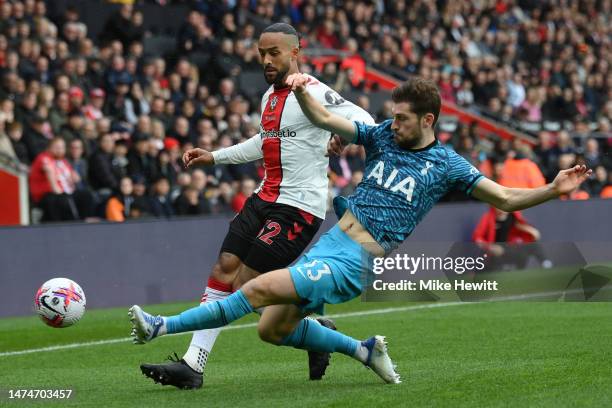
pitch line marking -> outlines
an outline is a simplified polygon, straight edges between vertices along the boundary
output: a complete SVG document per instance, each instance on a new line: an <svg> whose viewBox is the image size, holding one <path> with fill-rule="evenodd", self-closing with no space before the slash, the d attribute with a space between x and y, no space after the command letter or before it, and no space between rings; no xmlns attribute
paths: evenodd
<svg viewBox="0 0 612 408"><path fill-rule="evenodd" d="M399 307L377 309L353 312L324 315L330 318L344 318L403 312L424 309L429 309L462 305L479 304L478 302L471 303L463 302L448 302L444 303L436 303ZM5 357L29 354L42 352L62 350L94 346L104 345L120 343L131 341L133 337L124 337L122 338L109 339L85 342L73 343L61 345L6 352L1 352L0 357ZM222 331L243 329L247 328L256 327L257 323L249 323L230 326L221 328ZM169 336L190 334L191 332L173 334Z"/></svg>
<svg viewBox="0 0 612 408"><path fill-rule="evenodd" d="M556 291L503 297L482 302L447 302L431 303L402 307L386 308L344 313L333 314L324 316L331 318L337 318L354 317L393 313L426 309L430 309L463 305L480 304L485 303L526 299L572 293L581 293L582 289L572 289L561 292ZM29 354L48 351L53 351L92 346L112 344L131 341L132 337L119 338L77 343L14 351L0 353L0 357L5 357ZM223 331L256 327L257 323L249 323L247 324L235 325L220 328ZM608 285L599 290L612 290L612 285ZM188 334L193 332L186 332L184 333L172 334L169 336L183 335Z"/></svg>

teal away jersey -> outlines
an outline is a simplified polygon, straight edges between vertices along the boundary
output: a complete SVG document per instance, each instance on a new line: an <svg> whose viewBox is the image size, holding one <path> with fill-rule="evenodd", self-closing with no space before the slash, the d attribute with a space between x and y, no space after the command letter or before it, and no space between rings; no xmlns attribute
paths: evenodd
<svg viewBox="0 0 612 408"><path fill-rule="evenodd" d="M355 122L357 133L356 143L364 146L366 153L366 167L363 180L349 198L337 197L333 204L339 218L348 208L384 249L387 253L394 249L408 237L416 226L431 209L438 200L451 190L458 189L468 194L484 176L455 151L440 144L437 140L423 149L405 150L399 147L395 141L391 127L392 120L388 120L378 125L373 126Z"/></svg>

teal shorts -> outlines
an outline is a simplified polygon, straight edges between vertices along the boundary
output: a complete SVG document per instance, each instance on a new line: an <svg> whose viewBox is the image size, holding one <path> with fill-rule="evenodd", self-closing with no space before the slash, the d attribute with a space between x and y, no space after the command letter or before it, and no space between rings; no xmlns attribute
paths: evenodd
<svg viewBox="0 0 612 408"><path fill-rule="evenodd" d="M304 313L313 313L323 314L324 304L336 304L348 301L358 296L362 293L367 274L372 271L372 257L361 245L354 241L336 225L320 237L317 243L289 269L297 294L302 300L300 307Z"/></svg>

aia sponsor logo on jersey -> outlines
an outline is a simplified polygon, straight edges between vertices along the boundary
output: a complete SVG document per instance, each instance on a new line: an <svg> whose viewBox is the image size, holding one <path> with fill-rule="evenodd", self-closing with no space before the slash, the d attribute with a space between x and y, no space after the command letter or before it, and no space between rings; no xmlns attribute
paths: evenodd
<svg viewBox="0 0 612 408"><path fill-rule="evenodd" d="M395 181L400 171L391 165L387 164L392 170L386 179L384 179L385 162L379 160L372 171L366 176L366 180L373 178L378 185L390 190L392 192L397 192L405 194L407 202L412 202L413 194L416 182L412 176L407 176L401 180ZM428 169L434 165L426 167Z"/></svg>

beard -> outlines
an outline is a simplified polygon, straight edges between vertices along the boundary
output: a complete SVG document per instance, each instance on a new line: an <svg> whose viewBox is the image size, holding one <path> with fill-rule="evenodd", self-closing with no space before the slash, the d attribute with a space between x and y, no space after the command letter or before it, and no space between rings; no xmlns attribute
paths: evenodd
<svg viewBox="0 0 612 408"><path fill-rule="evenodd" d="M269 85L275 85L281 87L285 85L284 80L288 71L288 69L282 70L277 70L267 75L265 69L264 70L264 77L266 81Z"/></svg>
<svg viewBox="0 0 612 408"><path fill-rule="evenodd" d="M396 138L395 140L399 147L405 150L412 150L421 143L423 136L423 131L419 128L409 136L411 137L400 140Z"/></svg>

